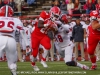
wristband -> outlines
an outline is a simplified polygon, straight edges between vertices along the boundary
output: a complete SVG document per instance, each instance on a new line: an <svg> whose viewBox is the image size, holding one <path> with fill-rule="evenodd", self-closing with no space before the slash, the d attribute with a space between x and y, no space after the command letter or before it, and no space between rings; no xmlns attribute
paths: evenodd
<svg viewBox="0 0 100 75"><path fill-rule="evenodd" d="M49 24L44 24L44 27L47 27L48 25Z"/></svg>

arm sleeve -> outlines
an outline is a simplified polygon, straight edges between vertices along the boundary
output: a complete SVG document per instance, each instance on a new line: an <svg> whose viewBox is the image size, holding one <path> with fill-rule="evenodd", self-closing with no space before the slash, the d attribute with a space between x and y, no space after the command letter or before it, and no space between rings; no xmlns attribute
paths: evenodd
<svg viewBox="0 0 100 75"><path fill-rule="evenodd" d="M62 26L65 31L69 31L70 29L69 25L62 25Z"/></svg>

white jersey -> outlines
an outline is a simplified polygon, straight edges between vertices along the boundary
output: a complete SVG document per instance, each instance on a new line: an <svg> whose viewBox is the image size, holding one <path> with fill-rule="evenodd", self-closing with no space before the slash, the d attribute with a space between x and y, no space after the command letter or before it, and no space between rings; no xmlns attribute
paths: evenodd
<svg viewBox="0 0 100 75"><path fill-rule="evenodd" d="M21 35L25 42L26 46L29 46L29 43L27 41L26 35L24 31L22 22L17 18L9 17L0 17L0 35L4 35L13 36L11 37L15 38L15 35L16 31L19 31Z"/></svg>
<svg viewBox="0 0 100 75"><path fill-rule="evenodd" d="M57 33L55 37L56 41L56 43L63 51L63 47L64 48L70 44L70 35L69 37L68 33L70 29L69 25L65 24L66 25L62 25L58 30L58 35Z"/></svg>
<svg viewBox="0 0 100 75"><path fill-rule="evenodd" d="M88 25L86 24L82 27L85 28L87 36L88 36L89 31L88 28L88 26L91 24Z"/></svg>
<svg viewBox="0 0 100 75"><path fill-rule="evenodd" d="M31 32L29 27L25 27L23 28L25 31L27 39L30 39L31 35Z"/></svg>
<svg viewBox="0 0 100 75"><path fill-rule="evenodd" d="M26 26L28 27L30 32L32 33L32 28L34 28L30 25Z"/></svg>
<svg viewBox="0 0 100 75"><path fill-rule="evenodd" d="M70 28L68 35L71 36L72 36L72 32L73 28L76 24L74 21L70 23L69 24L69 30Z"/></svg>
<svg viewBox="0 0 100 75"><path fill-rule="evenodd" d="M9 35L15 38L15 33L17 29L21 29L22 30L23 29L23 25L21 21L17 18L9 17L0 17L0 35Z"/></svg>
<svg viewBox="0 0 100 75"><path fill-rule="evenodd" d="M85 25L85 21L81 21L79 22L83 25Z"/></svg>

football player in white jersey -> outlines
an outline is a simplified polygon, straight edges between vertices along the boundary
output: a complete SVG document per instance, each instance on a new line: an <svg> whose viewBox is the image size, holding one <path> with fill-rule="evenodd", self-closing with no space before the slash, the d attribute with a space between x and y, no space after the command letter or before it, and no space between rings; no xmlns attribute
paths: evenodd
<svg viewBox="0 0 100 75"><path fill-rule="evenodd" d="M16 71L17 69L17 63L16 65L17 59L17 50L16 45L17 47L15 39L15 31L18 29L20 29L20 32L24 39L25 39L27 46L27 48L29 44L28 44L26 39L24 37L25 37L23 30L23 28L21 27L23 27L21 22L18 18L14 18L12 17L14 12L13 13L13 9L9 6L7 5L0 8L0 57L3 51L5 51L7 60L8 66L10 70L12 75L17 75Z"/></svg>
<svg viewBox="0 0 100 75"><path fill-rule="evenodd" d="M22 51L23 63L25 60L26 54L27 48L26 50L26 45L24 39L23 40L22 36L20 36L20 42L22 50ZM27 40L28 40L28 33L29 35L28 31L29 31L27 27L27 21L24 21L23 26L23 28L25 32ZM29 41L28 42L29 44Z"/></svg>
<svg viewBox="0 0 100 75"><path fill-rule="evenodd" d="M70 28L70 30L68 34L70 36L70 40L72 37L72 32L73 28L76 24L76 22L74 21L72 21L72 16L71 15L67 15L68 23L68 24Z"/></svg>
<svg viewBox="0 0 100 75"><path fill-rule="evenodd" d="M62 24L63 25L59 26L58 32L55 37L56 37L56 39L58 43L57 44L59 48L59 50L60 50L62 51L58 51L62 53L60 54L65 53L62 55L66 55L64 56L64 60L66 64L66 65L71 66L77 66L83 69L88 69L90 68L85 65L79 63L74 60L72 60L72 56L74 44L73 44L71 40L70 42L70 37L68 33L70 30L70 26L68 25L67 16L66 15L62 15L61 20Z"/></svg>

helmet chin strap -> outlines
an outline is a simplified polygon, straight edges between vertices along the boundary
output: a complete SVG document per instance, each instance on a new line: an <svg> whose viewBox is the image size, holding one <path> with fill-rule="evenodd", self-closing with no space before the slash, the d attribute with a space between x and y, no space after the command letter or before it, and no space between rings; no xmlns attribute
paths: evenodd
<svg viewBox="0 0 100 75"><path fill-rule="evenodd" d="M8 17L8 5L6 5L6 10L5 17Z"/></svg>

